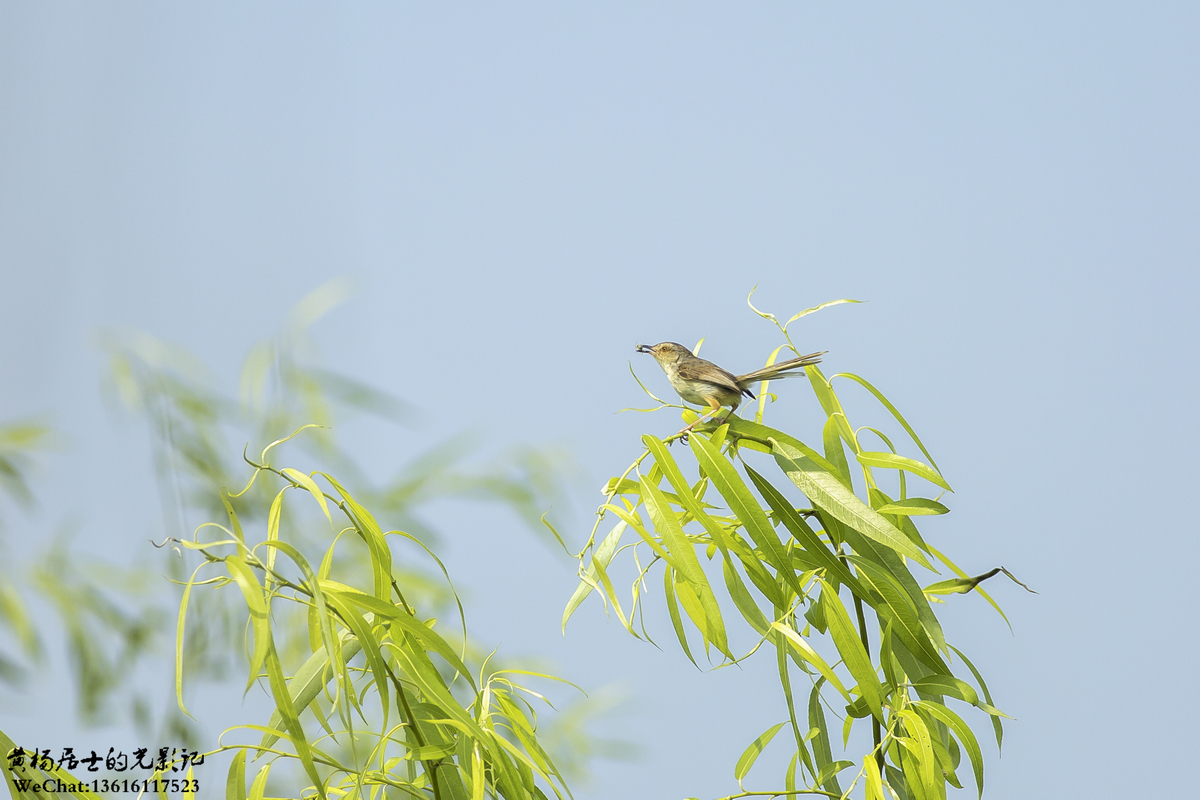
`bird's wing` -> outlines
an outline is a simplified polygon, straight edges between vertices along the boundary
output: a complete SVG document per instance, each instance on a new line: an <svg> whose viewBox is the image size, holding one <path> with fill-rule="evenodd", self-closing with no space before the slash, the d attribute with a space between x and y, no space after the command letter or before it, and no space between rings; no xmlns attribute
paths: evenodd
<svg viewBox="0 0 1200 800"><path fill-rule="evenodd" d="M743 390L735 376L726 370L706 360L698 358L684 360L678 365L677 372L680 377L686 380L696 380L703 381L727 388L740 394Z"/></svg>

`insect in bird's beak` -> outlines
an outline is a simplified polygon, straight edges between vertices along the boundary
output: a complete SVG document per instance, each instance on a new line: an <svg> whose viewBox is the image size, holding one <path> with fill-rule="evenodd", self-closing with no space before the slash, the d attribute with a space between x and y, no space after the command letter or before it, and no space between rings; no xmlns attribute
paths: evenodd
<svg viewBox="0 0 1200 800"><path fill-rule="evenodd" d="M637 345L635 349L639 353L648 353L653 354L653 347L646 345Z"/></svg>

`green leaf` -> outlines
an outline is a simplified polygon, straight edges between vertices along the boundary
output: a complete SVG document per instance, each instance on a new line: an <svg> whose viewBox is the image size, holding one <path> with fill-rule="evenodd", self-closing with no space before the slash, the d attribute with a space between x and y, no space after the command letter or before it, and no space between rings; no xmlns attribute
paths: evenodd
<svg viewBox="0 0 1200 800"><path fill-rule="evenodd" d="M731 463L727 460L701 435L689 437L692 450L701 466L709 475L714 484L750 537L763 552L767 561L798 595L803 595L803 590L777 535L763 511Z"/></svg>
<svg viewBox="0 0 1200 800"><path fill-rule="evenodd" d="M833 474L821 468L811 459L785 443L775 442L774 454L777 462L786 474L814 504L828 511L834 518L865 536L933 570L932 566L921 551L889 521L864 503L844 486Z"/></svg>
<svg viewBox="0 0 1200 800"><path fill-rule="evenodd" d="M327 586L324 593L326 602L350 629L361 645L365 659L373 677L379 696L385 723L390 705L390 684L388 678L388 671L383 658L380 642L373 632L372 627L352 605L347 597Z"/></svg>
<svg viewBox="0 0 1200 800"><path fill-rule="evenodd" d="M761 636L765 636L769 630L770 624L751 596L732 562L727 559L722 561L722 567L727 589L736 606L748 624Z"/></svg>
<svg viewBox="0 0 1200 800"><path fill-rule="evenodd" d="M248 606L250 617L250 625L253 633L255 646L250 665L249 676L245 691L248 692L258 678L266 658L270 635L270 623L262 588L254 574L242 559L231 555L225 559L227 569L241 590Z"/></svg>
<svg viewBox="0 0 1200 800"><path fill-rule="evenodd" d="M899 514L887 517L909 540L923 552L932 553L932 549L927 544L909 515ZM868 491L869 495L869 505L877 511L882 508L893 504L892 498L876 486L872 486Z"/></svg>
<svg viewBox="0 0 1200 800"><path fill-rule="evenodd" d="M288 486L278 492L274 498L270 507L268 517L267 542L279 541L279 530L284 494ZM274 570L276 555L277 551L273 548L268 551L267 560L267 570Z"/></svg>
<svg viewBox="0 0 1200 800"><path fill-rule="evenodd" d="M895 514L908 516L937 515L949 513L949 509L941 503L931 499L921 498L907 498L900 500L893 501L877 509L878 513L885 514Z"/></svg>
<svg viewBox="0 0 1200 800"><path fill-rule="evenodd" d="M979 706L979 698L973 687L963 681L948 675L942 674L940 675L930 675L911 681L914 688L926 694L947 695L954 697L975 706Z"/></svg>
<svg viewBox="0 0 1200 800"><path fill-rule="evenodd" d="M855 381L869 391L893 416L897 420L926 457L935 470L937 469L936 463L913 429L890 401L876 388L860 376L850 373L839 373L830 377L830 383L834 378L843 377Z"/></svg>
<svg viewBox="0 0 1200 800"><path fill-rule="evenodd" d="M739 758L735 767L735 777L740 783L752 768L758 757L786 722L780 722L759 735L746 749Z"/></svg>
<svg viewBox="0 0 1200 800"><path fill-rule="evenodd" d="M853 702L853 699L840 680L827 663L807 642L798 632L780 622L773 622L771 627L783 635L797 652L801 658L814 666L821 674L843 697L847 703Z"/></svg>
<svg viewBox="0 0 1200 800"><path fill-rule="evenodd" d="M854 766L854 762L846 760L840 760L826 764L818 773L814 781L815 783L820 784L834 777L838 773Z"/></svg>
<svg viewBox="0 0 1200 800"><path fill-rule="evenodd" d="M284 468L280 471L286 476L308 491L317 501L327 519L332 525L332 519L329 511L327 502L320 488L310 476L291 468Z"/></svg>
<svg viewBox="0 0 1200 800"><path fill-rule="evenodd" d="M901 558L894 550L880 545L848 526L842 526L840 530L846 541L858 555L886 569L903 588L908 598L916 609L923 628L939 651L947 652L943 633L939 622L922 590ZM829 522L825 513L821 511L819 515L825 525Z"/></svg>
<svg viewBox="0 0 1200 800"><path fill-rule="evenodd" d="M783 636L774 636L773 641L776 647L777 659L777 666L781 684L788 708L789 721L793 729L797 751L789 768L790 781L787 785L790 789L794 789L794 770L797 757L799 757L809 772L815 774L815 769L805 744L806 740L800 729L799 723L796 716L795 701L791 682L788 657L790 652Z"/></svg>
<svg viewBox="0 0 1200 800"><path fill-rule="evenodd" d="M688 659L698 668L699 667L689 648L681 616L679 611L674 579L675 570L668 564L664 570L664 592L670 618L678 640Z"/></svg>
<svg viewBox="0 0 1200 800"><path fill-rule="evenodd" d="M420 622L408 611L400 606L380 601L372 595L361 592L351 587L342 585L332 581L322 581L321 585L328 592L332 590L336 592L338 597L362 607L373 613L376 617L390 620L406 634L420 642L425 650L435 652L470 683L472 689L478 691L469 671L457 654L444 639L428 626Z"/></svg>
<svg viewBox="0 0 1200 800"><path fill-rule="evenodd" d="M232 760L227 775L225 800L246 800L245 765L246 749L242 748L237 751Z"/></svg>
<svg viewBox="0 0 1200 800"><path fill-rule="evenodd" d="M564 634L567 622L574 612L592 590L598 577L597 568L605 569L611 561L614 556L621 537L628 525L624 520L620 520L610 531L598 547L593 551L592 562L588 567L585 573L585 577L580 582L565 608L562 619L562 629Z"/></svg>
<svg viewBox="0 0 1200 800"><path fill-rule="evenodd" d="M677 567L674 556L665 548L663 543L654 537L646 528L638 516L636 510L629 511L613 504L602 506L603 511L613 513L635 531L657 556Z"/></svg>
<svg viewBox="0 0 1200 800"><path fill-rule="evenodd" d="M886 800L879 766L873 754L865 754L863 764L863 770L865 778L865 800Z"/></svg>
<svg viewBox="0 0 1200 800"><path fill-rule="evenodd" d="M676 571L675 580L675 589L678 599L686 614L700 634L707 654L709 645L713 642L709 630L709 622L694 585L688 581Z"/></svg>
<svg viewBox="0 0 1200 800"><path fill-rule="evenodd" d="M619 479L615 477L609 479L605 486L601 489L601 493L607 497L612 497L618 495L636 495L640 494L640 483L627 478Z"/></svg>
<svg viewBox="0 0 1200 800"><path fill-rule="evenodd" d="M861 595L862 589L857 580L829 548L809 526L795 509L781 493L761 475L748 465L744 465L748 475L773 512L800 545L840 583L844 583Z"/></svg>
<svg viewBox="0 0 1200 800"><path fill-rule="evenodd" d="M655 459L655 464L659 467L669 483L676 491L676 497L681 506L701 524L721 553L726 562L730 562L730 551L735 552L744 565L752 581L775 606L780 607L784 605L783 599L774 579L755 555L728 534L722 525L705 512L704 506L684 478L677 464L663 442L652 436L646 435L642 440ZM734 573L739 585L742 579Z"/></svg>
<svg viewBox="0 0 1200 800"><path fill-rule="evenodd" d="M293 747L320 798L325 800L326 796L324 785L316 769L311 749L295 709L291 701L287 685L268 625L267 629L268 643L265 664L270 686L272 697L281 715ZM260 776L265 780L265 774L260 771ZM258 786L261 797L262 786ZM259 785L256 777L255 785Z"/></svg>
<svg viewBox="0 0 1200 800"><path fill-rule="evenodd" d="M997 570L989 574L968 578L958 578L934 583L924 587L923 592L929 595L966 594L976 587L983 579L999 571Z"/></svg>
<svg viewBox="0 0 1200 800"><path fill-rule="evenodd" d="M710 641L721 652L733 661L734 657L729 650L725 629L718 604L697 557L692 544L684 533L677 517L671 510L658 487L647 479L642 479L643 498L655 529L670 553L680 577L685 579L687 587L695 592L705 622L704 631L706 641Z"/></svg>
<svg viewBox="0 0 1200 800"><path fill-rule="evenodd" d="M1000 573L1007 575L1011 580L1032 593L1037 593L1017 579L1005 567L997 567L983 574L972 577L962 577L936 583L925 587L924 592L928 594L938 595L958 593L965 594L978 587L980 583ZM1007 618L992 599L980 589L978 593L985 597L1007 622ZM939 558L956 572L960 572L957 567L952 564L939 553L934 552Z"/></svg>
<svg viewBox="0 0 1200 800"><path fill-rule="evenodd" d="M307 709L320 693L332 675L330 660L323 646L315 652L305 661L288 682L289 695L298 714ZM361 644L355 639L351 639L340 648L342 662L347 663L361 651ZM282 716L277 708L273 713L266 727L277 731L282 723ZM259 748L271 748L278 739L278 735L265 732Z"/></svg>
<svg viewBox="0 0 1200 800"><path fill-rule="evenodd" d="M972 767L979 797L982 797L984 781L984 767L982 754L975 736L967 724L954 712L942 704L926 700L918 700L912 704L917 710L949 726L951 730L967 751Z"/></svg>
<svg viewBox="0 0 1200 800"><path fill-rule="evenodd" d="M835 423L840 433L845 425L845 415L839 400L817 365L804 369L817 398L826 416L831 419L836 415L840 415L843 419L841 424ZM851 434L851 448L856 452L860 449Z"/></svg>
<svg viewBox="0 0 1200 800"><path fill-rule="evenodd" d="M233 535L238 544L238 549L239 555L245 556L245 540L242 528L239 520L231 504L227 495L222 490L221 498L228 517Z"/></svg>
<svg viewBox="0 0 1200 800"><path fill-rule="evenodd" d="M450 693L442 677L424 652L414 647L398 647L391 650L401 667L412 681L420 690L423 700L436 706L445 714L448 719L459 723L468 734L484 743L495 742L495 737L488 736L475 720L462 708ZM494 758L496 751L492 746L489 751Z"/></svg>
<svg viewBox="0 0 1200 800"><path fill-rule="evenodd" d="M455 746L452 744L432 745L421 747L413 748L406 751L403 757L407 760L418 761L431 761L439 759L452 754L455 750Z"/></svg>
<svg viewBox="0 0 1200 800"><path fill-rule="evenodd" d="M884 694L875 670L844 605L833 588L822 579L818 578L822 590L819 601L823 607L830 634L846 667L858 682L858 688L873 714L881 723L885 722L882 709Z"/></svg>
<svg viewBox="0 0 1200 800"><path fill-rule="evenodd" d="M931 736L923 718L914 711L906 709L895 712L904 722L906 730L916 740L917 748L910 749L910 753L917 757L921 781L926 788L936 793L935 780L936 759L931 742Z"/></svg>
<svg viewBox="0 0 1200 800"><path fill-rule="evenodd" d="M776 429L735 416L729 420L730 434L738 438L739 446L743 446L743 440L757 442L769 448L763 452L773 452L771 440L785 444L799 451L823 469L831 474L837 474L837 468L818 452L802 442Z"/></svg>
<svg viewBox="0 0 1200 800"><path fill-rule="evenodd" d="M861 452L856 454L857 459L863 466L903 470L918 476L948 491L953 491L940 474L927 465L913 459L887 452L877 451L875 452Z"/></svg>
<svg viewBox="0 0 1200 800"><path fill-rule="evenodd" d="M320 582L308 562L296 547L288 543L277 539L266 543L271 557L278 550L287 555L300 570L304 577L306 585L313 594L313 605L322 645L328 653L335 654L337 648L332 621L326 607Z"/></svg>
<svg viewBox="0 0 1200 800"><path fill-rule="evenodd" d="M390 548L385 540L381 529L372 515L364 508L331 476L326 473L320 473L342 498L354 521L357 530L369 549L374 582L374 594L381 600L388 601L391 595L392 569L392 557ZM324 498L322 494L318 499L324 504Z"/></svg>
<svg viewBox="0 0 1200 800"><path fill-rule="evenodd" d="M265 787L269 772L273 762L267 762L259 771L256 775L250 789L249 800L264 800Z"/></svg>
<svg viewBox="0 0 1200 800"><path fill-rule="evenodd" d="M835 417L829 416L823 430L823 441L826 458L836 469L835 475L852 491L852 482L851 475L843 446L843 440ZM844 415L840 418L844 420Z"/></svg>
<svg viewBox="0 0 1200 800"><path fill-rule="evenodd" d="M857 555L849 556L859 571L860 580L873 589L882 602L876 605L877 613L881 613L881 623L892 626L894 632L914 654L935 671L948 675L951 671L941 656L937 647L922 624L903 587L885 568Z"/></svg>
<svg viewBox="0 0 1200 800"><path fill-rule="evenodd" d="M274 441L265 447L260 456L260 461L265 464L267 460L267 454L275 447L290 440L298 435L305 430L311 428L325 428L326 426L311 423L302 426L286 437Z"/></svg>
<svg viewBox="0 0 1200 800"><path fill-rule="evenodd" d="M177 619L177 627L175 649L175 684L177 703L181 711L190 718L194 719L185 706L183 696L184 638L187 611L189 607L192 588L195 584L196 574L206 565L200 564L193 572L189 580L185 583Z"/></svg>
<svg viewBox="0 0 1200 800"><path fill-rule="evenodd" d="M602 597L606 603L605 609L607 614L607 603L611 603L613 608L622 624L631 635L637 636L632 627L631 620L626 618L615 589L607 573L606 567L603 562L593 561L590 567L594 568L594 573L600 580L600 588L602 592ZM634 527L645 539L647 534L639 527ZM592 570L585 574L585 579L592 574Z"/></svg>
<svg viewBox="0 0 1200 800"><path fill-rule="evenodd" d="M754 306L750 301L750 300L757 288L757 284L755 284L747 298L747 304L755 314L763 318L771 321L778 325L779 324L777 318L773 314L761 311Z"/></svg>
<svg viewBox="0 0 1200 800"><path fill-rule="evenodd" d="M785 775L785 793L789 795L794 795L796 791L796 774L798 762L798 754L793 754L790 760Z"/></svg>
<svg viewBox="0 0 1200 800"><path fill-rule="evenodd" d="M784 325L785 329L792 322L808 315L832 306L849 303L854 304L862 303L863 301L845 298L836 300L824 302L814 307L808 308L796 314L787 321Z"/></svg>
<svg viewBox="0 0 1200 800"><path fill-rule="evenodd" d="M810 694L808 708L809 727L817 732L812 741L813 756L820 773L825 774L827 766L833 763L831 751L831 742L821 700L820 693L824 678L816 681ZM835 773L831 771L828 776L821 784L826 791L840 796L842 792Z"/></svg>
<svg viewBox="0 0 1200 800"><path fill-rule="evenodd" d="M970 580L969 576L957 565L942 553L935 548L930 547L929 552L945 565L961 579ZM1011 624L997 602L981 587L976 584L975 590L1004 620L1008 626L1011 633L1012 629Z"/></svg>

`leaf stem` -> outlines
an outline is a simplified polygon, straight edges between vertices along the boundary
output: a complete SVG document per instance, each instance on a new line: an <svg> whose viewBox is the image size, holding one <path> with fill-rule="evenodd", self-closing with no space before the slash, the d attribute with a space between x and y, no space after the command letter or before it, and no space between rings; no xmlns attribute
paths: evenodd
<svg viewBox="0 0 1200 800"><path fill-rule="evenodd" d="M762 791L747 791L727 796L719 800L737 800L739 798L759 796L768 797L786 797L806 794L823 796L834 798L842 798L839 794L818 789L798 789L794 790Z"/></svg>
<svg viewBox="0 0 1200 800"><path fill-rule="evenodd" d="M862 644L870 660L870 647L862 601L857 593L852 593ZM884 755L881 747L882 735L880 720L872 714L872 731L874 748L876 752L876 761L882 774L884 768ZM884 656L881 651L881 658Z"/></svg>

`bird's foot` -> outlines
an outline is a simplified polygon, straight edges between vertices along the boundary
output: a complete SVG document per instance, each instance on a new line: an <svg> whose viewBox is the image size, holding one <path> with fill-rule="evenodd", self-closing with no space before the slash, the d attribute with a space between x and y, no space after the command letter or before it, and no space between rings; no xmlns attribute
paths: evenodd
<svg viewBox="0 0 1200 800"><path fill-rule="evenodd" d="M684 444L687 444L689 439L690 434L696 423L693 423L685 427L678 432L669 440L668 444L676 440L680 441Z"/></svg>

